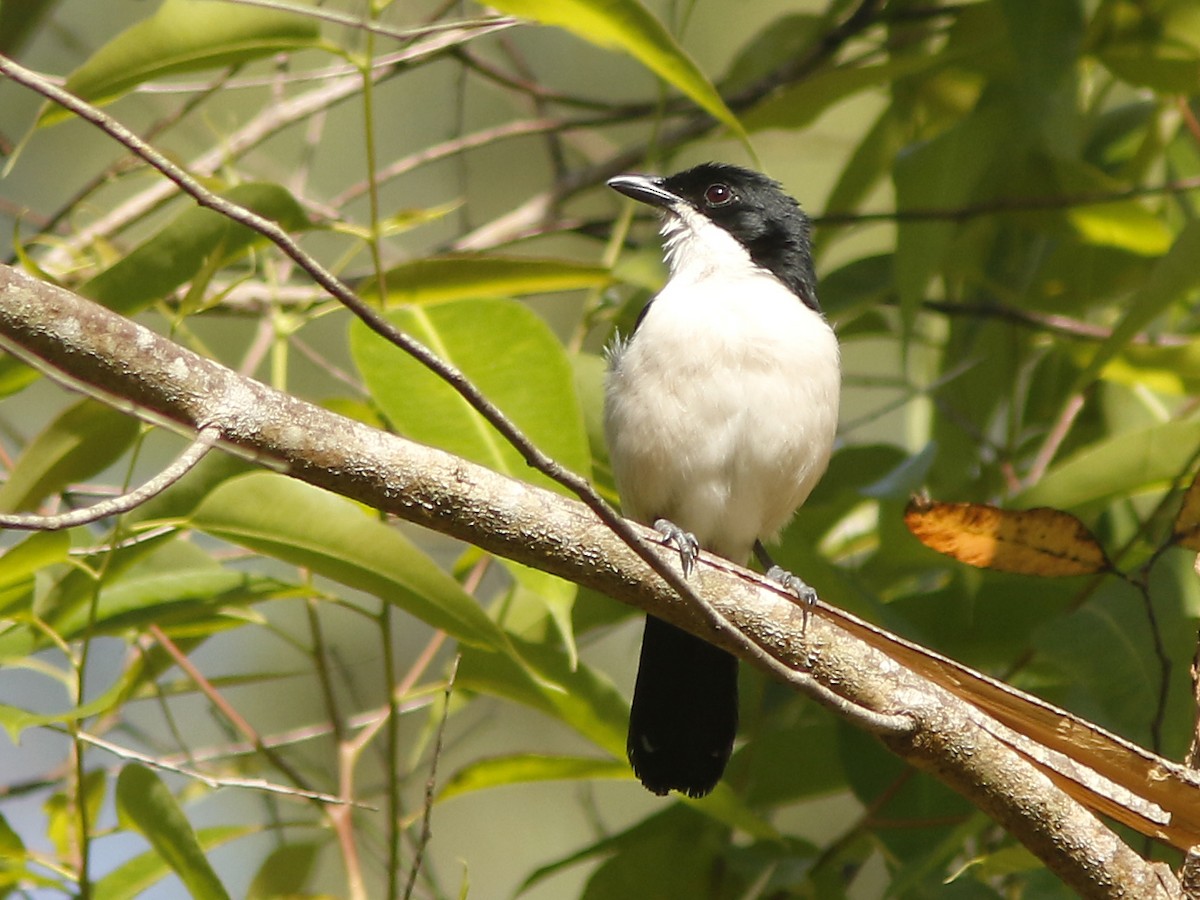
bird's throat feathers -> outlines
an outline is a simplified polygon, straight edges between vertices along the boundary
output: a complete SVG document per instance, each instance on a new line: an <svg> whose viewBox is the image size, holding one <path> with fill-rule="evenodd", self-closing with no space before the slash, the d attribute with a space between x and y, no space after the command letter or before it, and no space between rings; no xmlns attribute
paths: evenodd
<svg viewBox="0 0 1200 900"><path fill-rule="evenodd" d="M719 274L723 279L749 276L760 270L747 249L728 232L694 209L682 205L678 208L665 211L661 228L665 260L672 280L697 281Z"/></svg>

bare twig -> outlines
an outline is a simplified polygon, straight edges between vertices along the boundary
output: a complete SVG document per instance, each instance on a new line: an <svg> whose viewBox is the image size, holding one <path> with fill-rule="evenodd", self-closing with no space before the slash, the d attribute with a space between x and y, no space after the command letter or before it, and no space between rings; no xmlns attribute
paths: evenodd
<svg viewBox="0 0 1200 900"><path fill-rule="evenodd" d="M432 836L431 821L436 789L436 779L438 764L442 751L445 729L448 719L451 697L461 656L460 654L454 658L445 688L442 714L437 730L429 774L426 780L421 830L418 837L416 848L403 896L407 900L412 896L427 845Z"/></svg>
<svg viewBox="0 0 1200 900"><path fill-rule="evenodd" d="M292 786L276 784L260 778L242 778L216 777L170 761L115 744L95 735L78 730L74 736L85 743L106 751L122 759L138 762L157 769L171 772L202 783L211 788L238 788L295 797L331 805L342 805L345 801L333 795ZM353 804L360 808L370 810L375 808L365 804Z"/></svg>
<svg viewBox="0 0 1200 900"><path fill-rule="evenodd" d="M1040 447L1024 480L1024 487L1029 487L1039 482L1053 460L1079 414L1084 407L1085 397L1082 392L1077 392L1068 397L1058 418Z"/></svg>
<svg viewBox="0 0 1200 900"><path fill-rule="evenodd" d="M211 426L201 428L194 442L175 460L157 475L135 490L97 503L91 506L60 514L44 516L28 514L0 514L0 528L48 531L61 530L95 522L105 518L126 513L155 497L174 484L196 465L220 439L219 429Z"/></svg>
<svg viewBox="0 0 1200 900"><path fill-rule="evenodd" d="M993 303L968 303L925 300L922 304L923 308L947 315L997 319L1075 339L1102 341L1108 340L1113 334L1113 328L1087 322L1060 314L1046 313ZM1129 339L1129 343L1138 346L1179 347L1191 345L1193 338L1180 334L1152 334L1140 332Z"/></svg>
<svg viewBox="0 0 1200 900"><path fill-rule="evenodd" d="M251 742L258 751L297 786L308 793L313 792L302 775L273 748L266 745L257 731L220 693L158 625L152 623L148 629L157 642L235 729Z"/></svg>

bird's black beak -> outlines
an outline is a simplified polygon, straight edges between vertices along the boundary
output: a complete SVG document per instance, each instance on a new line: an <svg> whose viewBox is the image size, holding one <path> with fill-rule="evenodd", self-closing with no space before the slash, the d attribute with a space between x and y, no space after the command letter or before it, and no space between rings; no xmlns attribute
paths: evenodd
<svg viewBox="0 0 1200 900"><path fill-rule="evenodd" d="M679 203L681 198L664 188L664 179L660 177L632 174L618 176L608 180L608 186L632 199L657 207L669 208Z"/></svg>

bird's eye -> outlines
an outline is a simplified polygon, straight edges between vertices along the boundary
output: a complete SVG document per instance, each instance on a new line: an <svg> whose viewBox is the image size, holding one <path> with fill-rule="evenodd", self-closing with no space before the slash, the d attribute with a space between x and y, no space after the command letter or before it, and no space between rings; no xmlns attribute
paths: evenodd
<svg viewBox="0 0 1200 900"><path fill-rule="evenodd" d="M721 207L733 202L735 198L733 190L727 185L723 183L717 183L711 185L705 190L704 197L705 204L711 208Z"/></svg>

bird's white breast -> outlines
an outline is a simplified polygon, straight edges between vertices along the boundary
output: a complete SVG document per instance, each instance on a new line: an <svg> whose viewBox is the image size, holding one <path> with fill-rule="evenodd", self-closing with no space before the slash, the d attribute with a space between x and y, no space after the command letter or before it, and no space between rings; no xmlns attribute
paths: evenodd
<svg viewBox="0 0 1200 900"><path fill-rule="evenodd" d="M606 434L617 483L627 515L646 522L662 517L695 534L702 546L736 561L745 561L755 540L772 537L804 501L827 466L836 430L840 379L837 340L828 324L773 276L752 264L743 247L715 225L692 222L682 236L667 234L672 277L654 301L631 340L614 348L606 388Z"/></svg>

